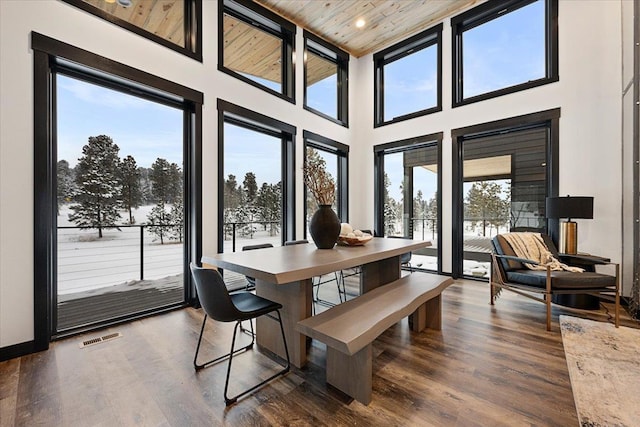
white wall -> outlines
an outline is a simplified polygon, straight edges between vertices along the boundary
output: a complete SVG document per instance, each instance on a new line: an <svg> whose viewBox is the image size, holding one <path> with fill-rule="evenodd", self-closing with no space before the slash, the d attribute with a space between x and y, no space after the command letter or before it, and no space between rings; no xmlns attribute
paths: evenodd
<svg viewBox="0 0 640 427"><path fill-rule="evenodd" d="M298 29L296 43L298 54L296 72L297 106L217 71L217 1L203 1L203 63L198 62L57 0L1 0L0 5L0 195L0 348L29 341L33 338L33 99L33 54L30 48L30 32L34 31L186 86L204 93L203 126L203 250L206 255L217 251L217 169L217 119L216 98L220 98L291 124L298 128L296 149L297 171L302 167L302 132L306 129L349 145L351 131L302 109L303 69L300 62L303 43L302 29ZM302 233L302 184L299 180L297 187L298 197L298 233Z"/></svg>
<svg viewBox="0 0 640 427"><path fill-rule="evenodd" d="M365 166L373 163L372 145L438 132L444 132L443 149L443 267L445 272L451 272L451 238L448 232L452 226L451 191L451 130L462 127L560 107L560 165L559 188L560 195L594 195L594 220L579 220L579 250L610 257L617 262L621 261L621 85L621 3L617 1L577 1L561 0L559 6L559 82L451 109L451 26L448 19L443 24L443 110L437 113L373 129L373 63L371 55L361 58L357 71L359 105L361 109L354 123L356 129L354 145L366 151L358 154L365 159ZM373 224L373 171L368 167L359 181L364 191L351 193L351 206L361 206L353 223Z"/></svg>
<svg viewBox="0 0 640 427"><path fill-rule="evenodd" d="M634 93L637 88L633 85L634 73L634 31L633 24L634 6L633 1L623 1L622 6L622 86L621 91L623 104L622 109L623 148L622 153L623 161L621 167L623 190L622 233L623 257L622 261L627 268L623 268L622 282L624 286L625 295L631 295L631 289L633 281L634 246L633 187L633 146L639 142L633 140Z"/></svg>
<svg viewBox="0 0 640 427"><path fill-rule="evenodd" d="M302 130L306 129L350 145L350 222L364 228L373 226L373 145L434 132L444 132L443 172L443 230L451 230L451 129L559 107L563 110L560 122L560 194L591 195L595 197L594 221L580 221L580 250L608 256L619 262L621 258L621 85L621 5L619 1L560 1L559 19L560 37L560 82L451 110L450 57L450 24L445 20L443 39L443 112L373 130L373 63L371 55L350 62L350 129L343 128L302 109L301 29L297 34L298 64L296 72L297 105L293 105L217 71L217 2L203 1L203 64L195 61L56 0L1 0L0 8L0 348L33 340L33 56L30 47L30 32L34 31L198 90L205 94L203 126L203 249L205 254L216 252L217 124L216 98L221 98L297 126L297 167L302 165ZM446 233L443 247L445 272L451 270L451 243ZM302 212L302 184L298 180L298 212ZM298 214L298 233L302 233L302 218Z"/></svg>

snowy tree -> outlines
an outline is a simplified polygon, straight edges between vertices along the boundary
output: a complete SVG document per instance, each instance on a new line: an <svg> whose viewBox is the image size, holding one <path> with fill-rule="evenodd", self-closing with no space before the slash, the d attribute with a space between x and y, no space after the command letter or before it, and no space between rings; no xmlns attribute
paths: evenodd
<svg viewBox="0 0 640 427"><path fill-rule="evenodd" d="M422 220L417 223L424 227L425 223L424 219L426 218L427 201L423 199L423 194L421 190L418 190L416 196L413 200L413 218L417 220ZM414 229L415 227L415 221L414 222Z"/></svg>
<svg viewBox="0 0 640 427"><path fill-rule="evenodd" d="M279 226L281 218L281 184L269 184L265 182L260 188L256 199L256 203L261 220L264 221L264 228L269 227L270 235L271 236L275 235L279 230Z"/></svg>
<svg viewBox="0 0 640 427"><path fill-rule="evenodd" d="M139 177L141 196L141 205L147 205L152 203L153 195L152 197L151 188L152 186L150 177L152 169L148 168L142 167L138 167Z"/></svg>
<svg viewBox="0 0 640 427"><path fill-rule="evenodd" d="M256 181L256 175L252 172L247 172L244 179L243 183L243 187L244 193L246 197L246 203L253 205L255 201L257 195L258 189Z"/></svg>
<svg viewBox="0 0 640 427"><path fill-rule="evenodd" d="M171 230L171 237L180 242L182 242L184 233L184 209L182 199L181 197L177 202L173 204L170 213L170 217L172 225Z"/></svg>
<svg viewBox="0 0 640 427"><path fill-rule="evenodd" d="M61 204L67 203L71 201L73 197L75 189L74 178L74 170L69 167L68 161L64 160L60 160L57 164L57 208L59 209Z"/></svg>
<svg viewBox="0 0 640 427"><path fill-rule="evenodd" d="M130 154L124 159L122 161L120 167L120 179L122 188L121 195L122 206L129 211L129 223L132 224L135 222L132 214L132 209L138 208L142 201L142 192L140 182L140 172L138 169L135 159Z"/></svg>
<svg viewBox="0 0 640 427"><path fill-rule="evenodd" d="M229 210L233 210L237 208L242 202L243 197L242 194L243 193L242 189L238 184L236 180L236 176L230 173L228 177L225 181L224 186L224 208Z"/></svg>
<svg viewBox="0 0 640 427"><path fill-rule="evenodd" d="M395 225L398 219L398 203L391 197L389 193L389 189L391 182L386 172L384 174L384 208L383 215L384 227L384 231L385 235L393 235L396 233L395 229Z"/></svg>
<svg viewBox="0 0 640 427"><path fill-rule="evenodd" d="M182 175L180 169L177 164L168 162L165 158L157 158L155 162L152 164L149 176L152 184L151 193L156 203L164 202L164 204L173 203L181 196L182 190Z"/></svg>
<svg viewBox="0 0 640 427"><path fill-rule="evenodd" d="M147 217L151 226L149 228L150 232L160 239L161 244L164 244L164 239L173 237L182 240L184 216L183 215L182 174L177 164L168 162L165 158L157 158L151 167L149 177L151 184L151 192L156 204ZM168 204L172 204L174 208L167 212ZM180 212L177 217L173 216L176 212ZM181 223L180 225L175 222Z"/></svg>
<svg viewBox="0 0 640 427"><path fill-rule="evenodd" d="M118 198L121 188L118 176L118 169L120 161L118 154L119 148L113 141L111 137L104 135L89 137L88 142L82 149L83 155L77 163L75 180L77 191L74 200L78 203L70 207L75 212L69 215L69 220L80 226L98 229L99 237L103 238L102 229L115 226L120 217L118 210L119 205Z"/></svg>
<svg viewBox="0 0 640 427"><path fill-rule="evenodd" d="M503 224L508 221L509 209L509 200L501 198L502 189L499 183L483 181L473 183L465 199L465 218L471 221L474 227L479 223L482 225L482 236L486 236L486 230L487 226Z"/></svg>
<svg viewBox="0 0 640 427"><path fill-rule="evenodd" d="M160 239L161 244L164 244L164 237L170 237L173 227L171 213L167 212L165 203L160 200L152 209L147 217L149 226L149 232Z"/></svg>
<svg viewBox="0 0 640 427"><path fill-rule="evenodd" d="M245 212L243 211L239 211L238 208L242 206L244 197L242 188L238 183L235 175L229 174L224 184L224 200L223 217L225 233L225 240L228 235L233 233L233 223L241 223L246 221Z"/></svg>
<svg viewBox="0 0 640 427"><path fill-rule="evenodd" d="M431 229L431 235L432 239L435 238L435 234L437 225L438 205L437 203L438 195L437 190L433 197L428 201L425 212L425 216L427 219L427 227Z"/></svg>

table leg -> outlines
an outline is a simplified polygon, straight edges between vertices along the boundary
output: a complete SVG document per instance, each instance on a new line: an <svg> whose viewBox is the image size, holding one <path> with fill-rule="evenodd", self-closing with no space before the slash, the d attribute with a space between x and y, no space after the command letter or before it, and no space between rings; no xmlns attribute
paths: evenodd
<svg viewBox="0 0 640 427"><path fill-rule="evenodd" d="M389 258L366 264L361 267L360 284L360 293L363 294L382 285L389 283L398 279L401 277L400 255L395 257Z"/></svg>
<svg viewBox="0 0 640 427"><path fill-rule="evenodd" d="M312 284L311 279L279 285L256 279L256 294L273 301L278 302L284 306L281 312L283 325L288 346L291 363L298 368L304 367L306 360L306 336L296 331L297 322L311 316L312 293ZM256 337L258 345L265 348L281 357L286 358L278 322L266 316L260 316L256 322Z"/></svg>

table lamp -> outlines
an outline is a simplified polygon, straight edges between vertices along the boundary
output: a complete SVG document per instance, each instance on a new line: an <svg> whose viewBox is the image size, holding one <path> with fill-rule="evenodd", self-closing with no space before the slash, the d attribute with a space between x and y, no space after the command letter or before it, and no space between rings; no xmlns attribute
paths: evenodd
<svg viewBox="0 0 640 427"><path fill-rule="evenodd" d="M577 223L571 220L575 218L593 219L593 197L573 197L569 196L563 197L546 197L546 217L560 219L567 218L567 221L560 222L560 233L558 245L559 253L573 254L577 254Z"/></svg>

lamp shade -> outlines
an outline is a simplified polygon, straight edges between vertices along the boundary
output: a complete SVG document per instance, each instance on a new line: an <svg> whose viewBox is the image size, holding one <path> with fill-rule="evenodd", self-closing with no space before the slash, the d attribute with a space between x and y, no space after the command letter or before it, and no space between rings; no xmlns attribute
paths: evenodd
<svg viewBox="0 0 640 427"><path fill-rule="evenodd" d="M578 218L593 219L593 197L575 197L568 196L564 197L546 197L546 218Z"/></svg>

